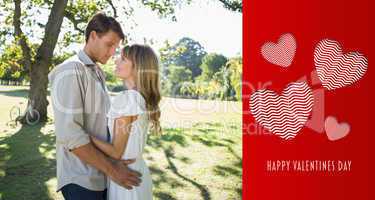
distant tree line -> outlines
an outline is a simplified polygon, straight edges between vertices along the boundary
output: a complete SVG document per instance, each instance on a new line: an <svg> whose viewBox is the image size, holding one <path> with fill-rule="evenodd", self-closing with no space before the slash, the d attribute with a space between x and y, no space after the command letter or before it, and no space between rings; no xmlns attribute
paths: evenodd
<svg viewBox="0 0 375 200"><path fill-rule="evenodd" d="M235 57L229 58L217 53L207 53L202 45L198 42L190 38L185 37L179 40L176 44L172 45L167 42L164 47L160 50L160 57L162 65L162 77L161 81L163 94L167 96L178 97L229 100L241 100L242 59L240 55Z"/></svg>

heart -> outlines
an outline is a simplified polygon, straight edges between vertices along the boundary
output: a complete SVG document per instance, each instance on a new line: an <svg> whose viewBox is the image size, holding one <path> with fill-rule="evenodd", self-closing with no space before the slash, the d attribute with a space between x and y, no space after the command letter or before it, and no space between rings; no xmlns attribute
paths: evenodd
<svg viewBox="0 0 375 200"><path fill-rule="evenodd" d="M350 85L361 79L367 70L368 63L367 58L363 55L357 52L351 52L343 54L340 44L336 41L328 39L323 39L325 40L320 41L316 47L314 53L314 60L318 75L319 78L322 83L323 87L327 88L328 90L332 90Z"/></svg>
<svg viewBox="0 0 375 200"><path fill-rule="evenodd" d="M338 123L335 117L331 116L330 116L326 118L325 123L325 130L329 140L333 141L338 140L345 137L349 133L350 129L350 127L348 123Z"/></svg>
<svg viewBox="0 0 375 200"><path fill-rule="evenodd" d="M280 96L273 91L269 90L258 90L251 95L250 102L250 109L256 121L274 134L286 140L293 139L306 123L312 110L313 102L313 97L311 89L305 82L292 82L283 91L282 95Z"/></svg>
<svg viewBox="0 0 375 200"><path fill-rule="evenodd" d="M261 48L261 53L264 58L269 62L282 67L286 67L290 66L292 62L296 52L296 41L293 35L289 33L287 33L280 36L280 37L277 44L272 42L266 42Z"/></svg>

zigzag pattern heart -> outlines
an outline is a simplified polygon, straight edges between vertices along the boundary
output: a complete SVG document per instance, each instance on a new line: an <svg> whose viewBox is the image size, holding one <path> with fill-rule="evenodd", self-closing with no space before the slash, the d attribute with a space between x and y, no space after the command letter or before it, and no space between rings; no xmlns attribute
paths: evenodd
<svg viewBox="0 0 375 200"><path fill-rule="evenodd" d="M314 60L318 75L319 78L322 83L323 87L327 88L328 90L332 90L350 85L362 78L365 73L367 69L367 58L361 54L357 52L351 52L343 55L339 42L333 40L325 39L320 42L315 49L314 54Z"/></svg>
<svg viewBox="0 0 375 200"><path fill-rule="evenodd" d="M268 42L264 44L261 48L261 53L264 58L269 62L282 67L286 67L290 66L292 62L296 52L297 44L296 46L296 41L293 35L289 33L285 33L287 34L284 34L279 38L278 43Z"/></svg>
<svg viewBox="0 0 375 200"><path fill-rule="evenodd" d="M268 90L258 90L251 95L250 102L250 109L257 122L268 130L286 140L293 139L306 123L312 110L313 102L313 96L310 88L305 82L295 82L288 85L284 90L281 96L277 95L275 92Z"/></svg>

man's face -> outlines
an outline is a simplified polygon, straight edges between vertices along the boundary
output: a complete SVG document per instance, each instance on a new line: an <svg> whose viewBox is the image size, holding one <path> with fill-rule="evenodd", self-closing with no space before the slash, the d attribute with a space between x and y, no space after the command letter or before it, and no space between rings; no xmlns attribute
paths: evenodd
<svg viewBox="0 0 375 200"><path fill-rule="evenodd" d="M100 35L95 32L95 31L91 32L91 34L89 42L92 42L91 49L92 47L91 53L92 51L94 56L95 61L99 62L102 64L106 64L109 59L115 54L116 50L119 46L121 39L116 33L110 30L106 33L100 34Z"/></svg>

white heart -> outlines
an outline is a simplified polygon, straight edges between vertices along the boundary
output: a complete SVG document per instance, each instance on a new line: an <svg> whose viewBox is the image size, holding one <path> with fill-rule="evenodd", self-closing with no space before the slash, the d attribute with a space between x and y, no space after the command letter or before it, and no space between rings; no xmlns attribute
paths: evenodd
<svg viewBox="0 0 375 200"><path fill-rule="evenodd" d="M251 112L258 123L270 131L274 134L279 136L284 139L293 139L306 123L313 107L313 97L311 89L305 82L295 82L288 85L284 90L281 96L270 90L258 90L251 95L250 104L250 108Z"/></svg>
<svg viewBox="0 0 375 200"><path fill-rule="evenodd" d="M296 52L296 41L293 35L289 33L288 33L281 35L277 43L270 42L266 42L261 48L261 53L264 58L269 62L279 66L286 67L290 66L292 62Z"/></svg>
<svg viewBox="0 0 375 200"><path fill-rule="evenodd" d="M318 75L319 78L322 83L323 87L327 88L328 90L332 90L350 85L362 78L365 73L367 69L367 58L363 55L357 52L350 52L343 55L340 45L337 41L325 39L319 43L315 49L314 54L314 60Z"/></svg>

